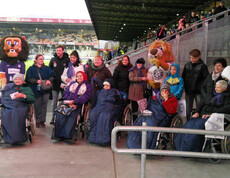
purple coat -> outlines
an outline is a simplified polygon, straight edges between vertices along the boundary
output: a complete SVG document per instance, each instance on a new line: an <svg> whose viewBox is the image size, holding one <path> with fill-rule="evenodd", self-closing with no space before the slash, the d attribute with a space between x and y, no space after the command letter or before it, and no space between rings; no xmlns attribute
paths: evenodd
<svg viewBox="0 0 230 178"><path fill-rule="evenodd" d="M79 86L78 83L76 81L72 81L66 89L65 93L64 94L64 100L74 100L74 104L78 105L79 104L83 104L89 101L91 97L92 89L91 85L86 81L82 82Z"/></svg>

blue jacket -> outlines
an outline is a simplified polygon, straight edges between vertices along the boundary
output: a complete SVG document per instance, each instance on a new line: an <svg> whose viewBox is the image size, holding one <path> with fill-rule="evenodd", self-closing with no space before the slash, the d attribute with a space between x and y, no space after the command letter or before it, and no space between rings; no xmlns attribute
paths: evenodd
<svg viewBox="0 0 230 178"><path fill-rule="evenodd" d="M33 91L36 97L37 97L43 94L44 93L48 93L51 91L47 90L45 91L41 89L39 91L37 88L37 81L40 80L38 74L38 70L39 70L42 80L50 80L52 84L55 77L55 75L53 71L50 67L44 65L40 68L39 68L35 65L32 66L28 68L26 75L26 83L27 81Z"/></svg>
<svg viewBox="0 0 230 178"><path fill-rule="evenodd" d="M170 85L171 93L173 93L175 97L179 100L180 100L183 94L184 83L183 79L179 76L180 70L180 68L178 64L174 63L170 66L170 70L172 66L175 66L177 69L177 71L175 75L172 75L170 72L170 76L169 76L165 79L164 83L168 83Z"/></svg>

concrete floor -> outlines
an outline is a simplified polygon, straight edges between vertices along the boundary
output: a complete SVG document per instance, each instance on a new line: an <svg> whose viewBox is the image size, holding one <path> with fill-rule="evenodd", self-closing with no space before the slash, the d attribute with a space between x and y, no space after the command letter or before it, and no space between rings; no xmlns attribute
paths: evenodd
<svg viewBox="0 0 230 178"><path fill-rule="evenodd" d="M52 130L52 126L46 124L45 128L36 129L36 134L33 138L33 144L27 143L17 146L12 146L4 144L0 144L0 177L54 177L99 178L110 178L115 177L113 159L113 153L109 147L104 147L88 144L86 140L78 139L75 144L70 144L62 142L58 142L50 140ZM157 177L214 177L229 177L230 173L230 161L222 160L220 164L212 164L206 159L198 159L184 158L170 157L148 156L146 164L146 178ZM140 177L140 156L137 156L125 154L115 154L115 162L117 173L117 177L122 178L136 178ZM124 137L118 145L122 147L126 146L126 141ZM51 117L51 113L49 111L47 120L49 124Z"/></svg>

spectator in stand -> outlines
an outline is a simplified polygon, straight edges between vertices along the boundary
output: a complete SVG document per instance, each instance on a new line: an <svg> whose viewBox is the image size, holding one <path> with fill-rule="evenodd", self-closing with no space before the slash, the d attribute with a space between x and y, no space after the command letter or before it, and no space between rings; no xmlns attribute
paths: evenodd
<svg viewBox="0 0 230 178"><path fill-rule="evenodd" d="M185 29L186 21L186 16L184 16L179 20L178 25L178 31L184 30Z"/></svg>
<svg viewBox="0 0 230 178"><path fill-rule="evenodd" d="M194 49L190 51L189 56L190 54L190 59L191 61L185 64L184 69L182 75L182 77L184 81L184 85L186 96L185 95L186 103L186 116L188 121L190 119L190 115L193 107L194 98L196 102L196 106L198 106L200 104L201 96L201 86L205 79L208 75L209 74L208 69L206 65L200 57L201 54L199 50L198 49Z"/></svg>
<svg viewBox="0 0 230 178"><path fill-rule="evenodd" d="M211 15L215 15L215 8L212 8L211 11Z"/></svg>
<svg viewBox="0 0 230 178"><path fill-rule="evenodd" d="M200 16L200 19L203 20L206 18L205 14L203 12Z"/></svg>
<svg viewBox="0 0 230 178"><path fill-rule="evenodd" d="M53 58L50 61L49 66L54 72L56 76L56 77L53 84L52 93L52 97L53 115L54 117L54 111L57 105L59 94L60 92L63 97L64 91L62 87L61 89L61 76L63 73L65 67L68 66L68 65L70 61L68 54L64 52L64 47L60 45L56 47L56 53L55 53ZM53 117L50 123L51 124L53 124Z"/></svg>
<svg viewBox="0 0 230 178"><path fill-rule="evenodd" d="M191 11L191 16L189 18L188 22L190 25L190 26L194 24L196 22L200 20L199 18L194 11L192 13Z"/></svg>
<svg viewBox="0 0 230 178"><path fill-rule="evenodd" d="M225 2L224 1L220 1L220 2L219 6L215 9L215 14L217 14L226 10L228 9L224 6ZM224 17L224 15L220 15L222 16L218 16L216 19L218 20Z"/></svg>
<svg viewBox="0 0 230 178"><path fill-rule="evenodd" d="M167 36L166 35L165 25L163 25L158 29L157 34L157 39L161 39Z"/></svg>
<svg viewBox="0 0 230 178"><path fill-rule="evenodd" d="M64 70L63 74L61 75L61 79L63 83L64 84L60 86L63 88L66 87L71 82L76 80L76 73L79 71L84 71L84 67L81 63L78 52L75 49L70 55L70 61L68 65Z"/></svg>

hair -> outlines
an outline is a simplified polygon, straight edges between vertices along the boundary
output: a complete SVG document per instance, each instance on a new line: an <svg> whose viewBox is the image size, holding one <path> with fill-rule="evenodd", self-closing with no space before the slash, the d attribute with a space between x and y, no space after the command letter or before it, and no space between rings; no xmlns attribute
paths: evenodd
<svg viewBox="0 0 230 178"><path fill-rule="evenodd" d="M35 56L35 60L37 60L40 56L44 57L43 56L42 54L38 54Z"/></svg>
<svg viewBox="0 0 230 178"><path fill-rule="evenodd" d="M224 80L220 80L216 82L216 85L220 85L222 88L226 90L228 86L227 82Z"/></svg>
<svg viewBox="0 0 230 178"><path fill-rule="evenodd" d="M59 45L55 48L57 49L58 48L62 48L63 52L64 50L64 46L63 45Z"/></svg>
<svg viewBox="0 0 230 178"><path fill-rule="evenodd" d="M213 63L214 67L217 63L221 63L223 65L221 66L225 68L227 66L227 62L226 59L221 57L222 58L218 58L213 61Z"/></svg>
<svg viewBox="0 0 230 178"><path fill-rule="evenodd" d="M200 50L196 49L194 49L190 51L189 55L193 57L200 57L201 53Z"/></svg>
<svg viewBox="0 0 230 178"><path fill-rule="evenodd" d="M99 55L98 55L96 56L95 56L94 60L97 58L101 59L102 63L103 61L103 57Z"/></svg>

